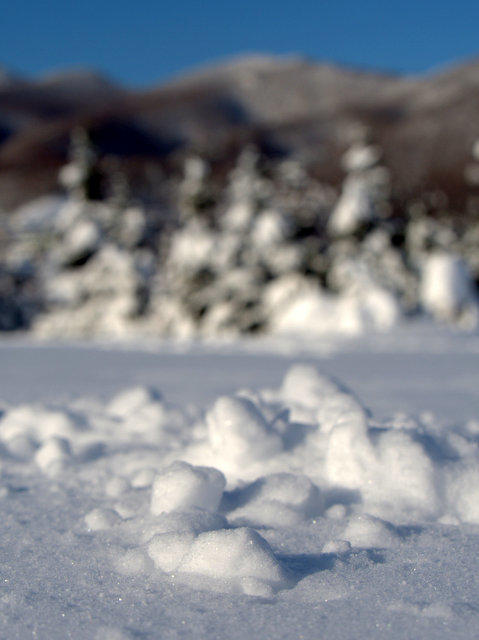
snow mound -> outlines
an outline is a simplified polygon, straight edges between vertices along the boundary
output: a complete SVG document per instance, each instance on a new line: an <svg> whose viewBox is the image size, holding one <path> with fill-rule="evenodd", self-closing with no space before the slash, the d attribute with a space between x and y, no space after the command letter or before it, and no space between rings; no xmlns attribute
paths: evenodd
<svg viewBox="0 0 479 640"><path fill-rule="evenodd" d="M290 526L322 511L318 502L312 510L316 490L324 496L343 496L335 502L396 523L433 521L458 510L447 496L461 494L460 519L475 519L474 498L469 499L467 489L461 489L462 458L472 459L471 468L475 469L479 460L475 435L464 432L443 434L434 426L411 421L376 424L351 392L306 366L295 366L286 376L278 390L264 390L231 398L220 398L206 415L204 436L187 450L189 462L214 466L224 473L230 486L236 487L249 480L250 485L241 489L235 498L230 498L231 516L239 521L264 526ZM304 505L289 501L294 492ZM329 500L328 509L336 505Z"/></svg>
<svg viewBox="0 0 479 640"><path fill-rule="evenodd" d="M155 535L148 544L148 552L157 567L165 572L171 572L176 570L194 542L195 538L194 534L190 532L170 532Z"/></svg>
<svg viewBox="0 0 479 640"><path fill-rule="evenodd" d="M257 406L247 398L239 397L220 397L207 415L209 441L215 456L220 459L232 469L239 471L244 465L270 458L279 452L282 446L280 437L270 426Z"/></svg>
<svg viewBox="0 0 479 640"><path fill-rule="evenodd" d="M124 478L120 476L116 476L107 481L105 487L105 491L108 496L115 498L119 497L126 493L130 488L130 483Z"/></svg>
<svg viewBox="0 0 479 640"><path fill-rule="evenodd" d="M70 494L71 486L84 493L80 514L73 500L68 509L76 514L70 534L103 550L105 561L123 579L163 583L181 582L182 588L219 591L271 599L282 589L304 589L311 569L326 570L333 562L371 565L379 555L374 550L391 549L400 554L409 532L433 525L453 527L464 523L479 525L479 453L477 420L446 427L427 414L415 419L398 413L389 420L376 421L350 390L311 366L299 363L290 368L277 388L244 389L231 396L221 396L204 410L170 405L157 390L139 386L119 393L105 404L88 398L54 409L40 405L6 406L0 418L3 500L14 494L2 467L9 465L47 487ZM288 539L303 539L304 549L288 546ZM343 584L330 587L331 593L344 593Z"/></svg>
<svg viewBox="0 0 479 640"><path fill-rule="evenodd" d="M1 420L1 437L5 442L17 436L29 436L38 442L50 437L71 437L79 427L72 414L66 411L54 410L42 407L28 406L18 406L7 411Z"/></svg>
<svg viewBox="0 0 479 640"><path fill-rule="evenodd" d="M108 412L115 416L122 418L133 415L152 403L161 401L161 394L158 390L148 387L143 387L139 386L126 389L113 397L108 406Z"/></svg>
<svg viewBox="0 0 479 640"><path fill-rule="evenodd" d="M85 523L89 531L102 531L110 528L116 524L121 520L118 514L114 511L110 509L95 508L85 516Z"/></svg>
<svg viewBox="0 0 479 640"><path fill-rule="evenodd" d="M136 386L124 390L114 396L107 405L107 415L113 419L120 421L122 425L122 430L136 436L159 442L172 440L180 437L183 424L183 415L164 401L159 390L152 387Z"/></svg>
<svg viewBox="0 0 479 640"><path fill-rule="evenodd" d="M164 512L154 518L154 520L142 527L142 540L146 542L150 541L155 535L170 533L187 533L195 536L206 531L226 528L228 523L224 516L218 513L214 513L200 509L193 509L193 510L181 512L176 511L168 513Z"/></svg>
<svg viewBox="0 0 479 640"><path fill-rule="evenodd" d="M393 546L398 542L398 537L393 528L390 524L380 519L367 514L363 514L351 518L341 537L353 547L362 548L388 548Z"/></svg>
<svg viewBox="0 0 479 640"><path fill-rule="evenodd" d="M35 462L44 473L55 475L61 473L70 460L71 456L70 442L66 439L53 436L45 441L45 442L37 451L35 455Z"/></svg>
<svg viewBox="0 0 479 640"><path fill-rule="evenodd" d="M181 461L176 461L156 477L153 484L151 503L151 512L156 515L166 512L187 510L193 508L197 508L214 511L218 508L226 481L222 473L216 469L205 467L196 467Z"/></svg>
<svg viewBox="0 0 479 640"><path fill-rule="evenodd" d="M351 544L349 541L340 539L334 539L329 541L324 545L322 549L322 553L326 554L330 554L341 555L349 553L351 550Z"/></svg>
<svg viewBox="0 0 479 640"><path fill-rule="evenodd" d="M246 499L246 504L237 508L228 514L231 520L246 522L255 526L294 526L322 512L323 500L318 489L307 476L303 476L286 473L278 473L260 479L251 484L242 492Z"/></svg>
<svg viewBox="0 0 479 640"><path fill-rule="evenodd" d="M222 530L200 534L194 542L179 566L179 571L186 573L198 574L213 579L233 581L243 580L256 581L274 589L285 588L288 584L287 574L275 556L271 548L264 538L254 530L249 528L240 528L232 530ZM256 583L246 582L246 589L254 587Z"/></svg>
<svg viewBox="0 0 479 640"><path fill-rule="evenodd" d="M446 486L447 501L450 508L451 515L461 522L479 524L479 467L477 457L465 461L461 464L452 465L446 478L445 486Z"/></svg>
<svg viewBox="0 0 479 640"><path fill-rule="evenodd" d="M133 488L140 489L148 488L152 485L156 475L155 469L151 467L147 467L138 470L135 472L131 480L131 485Z"/></svg>

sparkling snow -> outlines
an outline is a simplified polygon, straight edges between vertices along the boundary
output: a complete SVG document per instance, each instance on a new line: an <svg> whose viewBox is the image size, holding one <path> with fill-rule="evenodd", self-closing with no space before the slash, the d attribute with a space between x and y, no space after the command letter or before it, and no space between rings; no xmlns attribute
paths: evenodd
<svg viewBox="0 0 479 640"><path fill-rule="evenodd" d="M479 338L473 335L441 331L426 325L334 343L249 342L211 345L162 344L54 346L7 340L0 345L0 450L1 550L0 615L4 637L73 638L270 638L428 638L475 638L479 616L477 576L479 568Z"/></svg>

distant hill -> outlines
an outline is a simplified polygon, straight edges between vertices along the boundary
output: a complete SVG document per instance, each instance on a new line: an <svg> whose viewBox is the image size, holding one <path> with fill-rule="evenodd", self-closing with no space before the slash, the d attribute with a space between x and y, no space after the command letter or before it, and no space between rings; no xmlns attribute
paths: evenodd
<svg viewBox="0 0 479 640"><path fill-rule="evenodd" d="M411 197L425 190L441 189L447 193L451 202L460 203L465 188L463 176L473 142L479 137L479 62L473 62L423 76L405 77L316 63L296 57L249 56L191 72L167 84L144 91L128 90L93 72L85 70L68 71L31 81L0 72L0 206L7 208L55 188L57 171L66 158L70 130L76 124L87 126L100 153L119 156L129 169L140 192L147 173L157 165L167 172L184 150L195 149L209 156L220 168L241 144L253 141L268 155L294 155L302 158L319 178L336 184L343 178L339 157L349 143L351 132L360 123L368 126L372 137L383 147L385 164L391 169L395 191L399 197Z"/></svg>

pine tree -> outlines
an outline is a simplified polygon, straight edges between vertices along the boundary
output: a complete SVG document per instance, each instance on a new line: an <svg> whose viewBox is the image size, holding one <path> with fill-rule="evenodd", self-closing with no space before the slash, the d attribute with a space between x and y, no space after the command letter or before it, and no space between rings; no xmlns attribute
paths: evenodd
<svg viewBox="0 0 479 640"><path fill-rule="evenodd" d="M70 198L83 201L96 200L101 199L101 177L96 164L97 156L87 131L82 127L77 127L72 130L70 138L69 157L69 161L61 170L59 176L60 183L65 187Z"/></svg>

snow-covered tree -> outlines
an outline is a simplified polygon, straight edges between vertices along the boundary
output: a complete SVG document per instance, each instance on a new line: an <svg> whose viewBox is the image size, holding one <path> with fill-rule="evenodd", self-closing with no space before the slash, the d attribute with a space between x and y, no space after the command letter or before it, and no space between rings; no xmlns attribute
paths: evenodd
<svg viewBox="0 0 479 640"><path fill-rule="evenodd" d="M71 198L81 200L87 200L98 199L99 195L99 174L96 167L97 156L87 131L82 127L77 127L71 131L68 163L62 168L59 174L59 181L66 190Z"/></svg>
<svg viewBox="0 0 479 640"><path fill-rule="evenodd" d="M204 211L209 209L213 206L214 201L208 179L210 175L210 168L206 160L197 155L191 155L186 158L184 165L184 173L182 181L179 186L179 214L181 220L187 220L191 217L200 214Z"/></svg>
<svg viewBox="0 0 479 640"><path fill-rule="evenodd" d="M457 322L466 326L476 325L478 317L477 295L467 266L462 259L450 252L436 250L427 256L423 265L420 290L420 298L424 309L440 320L450 322Z"/></svg>
<svg viewBox="0 0 479 640"><path fill-rule="evenodd" d="M296 268L298 264L297 248L289 240L288 214L267 206L272 191L270 180L261 173L259 153L253 148L248 147L239 154L237 161L228 178L223 200L217 208L215 218L209 219L201 215L201 211L193 212L168 240L159 298L155 303L159 318L168 317L167 324L172 331L179 329L183 333L188 330L208 335L223 333L228 334L253 330L264 325L264 310L260 304L265 281L282 273ZM175 314L189 317L191 322L186 324L175 319Z"/></svg>
<svg viewBox="0 0 479 640"><path fill-rule="evenodd" d="M127 181L116 158L104 163L108 170L102 177L104 182L109 178L110 192L106 199L99 201L98 182L98 159L84 129L75 129L72 133L69 163L60 170L59 178L67 193L66 200L56 213L39 275L45 303L43 311L35 321L34 327L41 335L88 335L126 332L144 312L149 296L149 284L154 268L154 256L141 246L146 230L146 219L142 208L130 205Z"/></svg>
<svg viewBox="0 0 479 640"><path fill-rule="evenodd" d="M328 228L330 235L334 237L360 234L384 214L381 207L389 195L390 179L388 170L379 164L383 153L377 145L369 144L364 140L360 140L352 145L345 153L342 160L347 176L343 184L342 191L329 219Z"/></svg>
<svg viewBox="0 0 479 640"><path fill-rule="evenodd" d="M332 290L357 302L358 307L374 317L373 324L384 327L394 323L400 315L399 300L404 304L412 284L402 249L395 246L392 241L393 228L387 220L391 210L389 201L390 193L390 177L388 169L380 164L382 152L379 146L370 143L364 135L350 147L343 156L342 162L347 173L340 196L332 211L327 228L329 235L327 282Z"/></svg>

